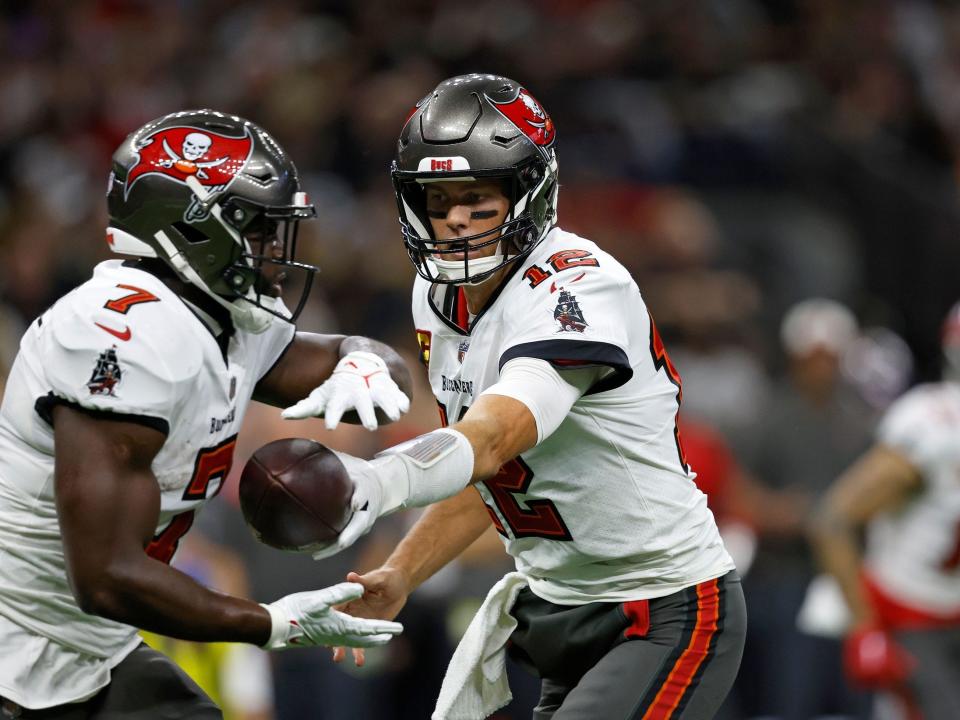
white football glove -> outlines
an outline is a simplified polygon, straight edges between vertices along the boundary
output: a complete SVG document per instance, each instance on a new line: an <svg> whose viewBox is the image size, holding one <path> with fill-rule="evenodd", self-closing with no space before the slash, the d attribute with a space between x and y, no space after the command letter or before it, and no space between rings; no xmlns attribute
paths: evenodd
<svg viewBox="0 0 960 720"><path fill-rule="evenodd" d="M292 647L315 646L320 645L329 646L371 647L385 644L404 629L400 623L382 620L357 618L335 610L333 606L359 598L363 595L364 587L358 583L348 583L344 582L321 590L296 593L284 597L272 603L261 605L270 613L272 624L271 637L263 647L268 650L278 650Z"/></svg>
<svg viewBox="0 0 960 720"><path fill-rule="evenodd" d="M340 533L333 544L313 553L313 559L318 560L334 555L349 547L369 531L381 513L384 496L382 482L373 463L341 452L335 453L344 464L354 484L354 491L351 503L353 514L349 522Z"/></svg>
<svg viewBox="0 0 960 720"><path fill-rule="evenodd" d="M409 410L410 402L391 377L386 364L382 358L372 352L354 351L341 358L330 377L307 397L281 412L284 419L301 419L313 416L324 416L327 429L335 429L345 411L355 409L364 427L371 431L379 427L374 407L379 407L393 422Z"/></svg>

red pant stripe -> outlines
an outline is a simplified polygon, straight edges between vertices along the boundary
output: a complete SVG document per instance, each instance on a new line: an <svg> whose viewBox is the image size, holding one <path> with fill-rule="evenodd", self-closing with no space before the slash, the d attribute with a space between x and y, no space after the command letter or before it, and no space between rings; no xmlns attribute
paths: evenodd
<svg viewBox="0 0 960 720"><path fill-rule="evenodd" d="M708 656L712 639L718 628L720 610L718 580L714 579L700 584L696 587L697 595L697 614L696 623L687 646L680 655L642 720L670 720L684 696L691 688L691 684L698 670Z"/></svg>

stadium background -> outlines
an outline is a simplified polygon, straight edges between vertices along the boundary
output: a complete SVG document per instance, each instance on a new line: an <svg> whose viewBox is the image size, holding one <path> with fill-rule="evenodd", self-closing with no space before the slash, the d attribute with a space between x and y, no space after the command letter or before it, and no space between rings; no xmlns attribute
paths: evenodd
<svg viewBox="0 0 960 720"><path fill-rule="evenodd" d="M562 226L599 241L633 271L684 380L684 429L705 490L743 560L754 555L746 583L752 636L727 717L857 715L867 703L840 681L836 644L799 633L794 620L813 569L802 533L803 519L827 484L865 446L879 411L910 384L938 376L938 324L958 295L960 256L957 179L960 144L960 8L951 2L824 0L488 0L417 2L39 1L0 4L0 377L5 377L25 325L106 257L104 195L110 153L126 134L147 120L180 108L211 107L249 117L271 131L294 156L320 217L303 230L302 250L323 269L302 324L303 329L365 334L392 342L417 363L408 303L413 272L401 244L388 168L396 137L410 107L442 78L464 72L496 72L522 81L548 110L558 127ZM403 616L409 631L360 671L332 666L326 652L193 656L234 707L234 718L425 718L464 618L506 566L494 537L416 594ZM198 536L184 548L181 566L214 585L267 601L287 592L337 582L348 569L370 568L386 554L410 518L394 517L351 553L320 564L257 546L238 519L234 483L205 513ZM235 467L261 443L302 433L362 456L437 424L435 405L421 379L410 417L372 436L352 427L327 434L320 423L285 424L273 410L255 408L246 422ZM848 338L839 305L808 305L783 336L780 324L795 302L829 297L854 312L861 330ZM500 717L528 717L533 684L517 680L515 706Z"/></svg>

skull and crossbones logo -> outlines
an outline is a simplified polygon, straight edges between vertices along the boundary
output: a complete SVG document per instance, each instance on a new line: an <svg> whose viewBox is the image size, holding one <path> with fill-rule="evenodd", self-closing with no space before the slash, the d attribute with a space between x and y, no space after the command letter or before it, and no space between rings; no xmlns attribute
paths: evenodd
<svg viewBox="0 0 960 720"><path fill-rule="evenodd" d="M540 120L545 120L545 113L539 105L529 94L521 93L520 98L526 107Z"/></svg>
<svg viewBox="0 0 960 720"><path fill-rule="evenodd" d="M219 166L228 160L227 156L214 160L199 162L200 158L204 157L212 146L212 140L210 136L201 132L191 132L185 136L179 154L171 148L165 137L161 142L168 157L160 160L160 165L166 168L174 168L187 175L195 175L201 179L209 178L204 169Z"/></svg>

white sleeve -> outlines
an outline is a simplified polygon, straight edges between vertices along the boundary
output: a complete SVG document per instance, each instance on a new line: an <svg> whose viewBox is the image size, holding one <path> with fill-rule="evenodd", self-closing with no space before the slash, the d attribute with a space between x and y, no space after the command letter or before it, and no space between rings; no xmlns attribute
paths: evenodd
<svg viewBox="0 0 960 720"><path fill-rule="evenodd" d="M174 323L153 324L147 332L144 324L138 324L125 339L112 337L102 326L118 329L129 326L106 311L89 314L82 308L60 307L47 314L41 331L40 346L43 358L43 370L49 394L36 400L36 411L50 424L53 404L64 403L92 412L102 412L145 424L168 434L171 424L201 365L201 354L179 334Z"/></svg>
<svg viewBox="0 0 960 720"><path fill-rule="evenodd" d="M939 402L933 386L928 385L915 388L901 397L888 409L877 430L877 439L882 443L896 450L918 468L923 469L937 463L937 449L940 445L936 419L940 413Z"/></svg>
<svg viewBox="0 0 960 720"><path fill-rule="evenodd" d="M628 353L630 345L628 317L637 293L628 275L617 268L591 267L579 272L559 273L555 282L544 282L520 294L521 306L512 315L499 360L500 371L515 358L543 359L561 371L591 367L613 368L599 387L591 388L590 393L616 388L632 378L633 370Z"/></svg>
<svg viewBox="0 0 960 720"><path fill-rule="evenodd" d="M576 401L590 388L606 375L614 372L611 368L594 366L564 370L561 375L547 360L525 357L517 357L507 362L501 370L499 381L483 391L481 395L500 395L513 398L524 404L530 411L536 422L538 444L551 435L560 425Z"/></svg>

